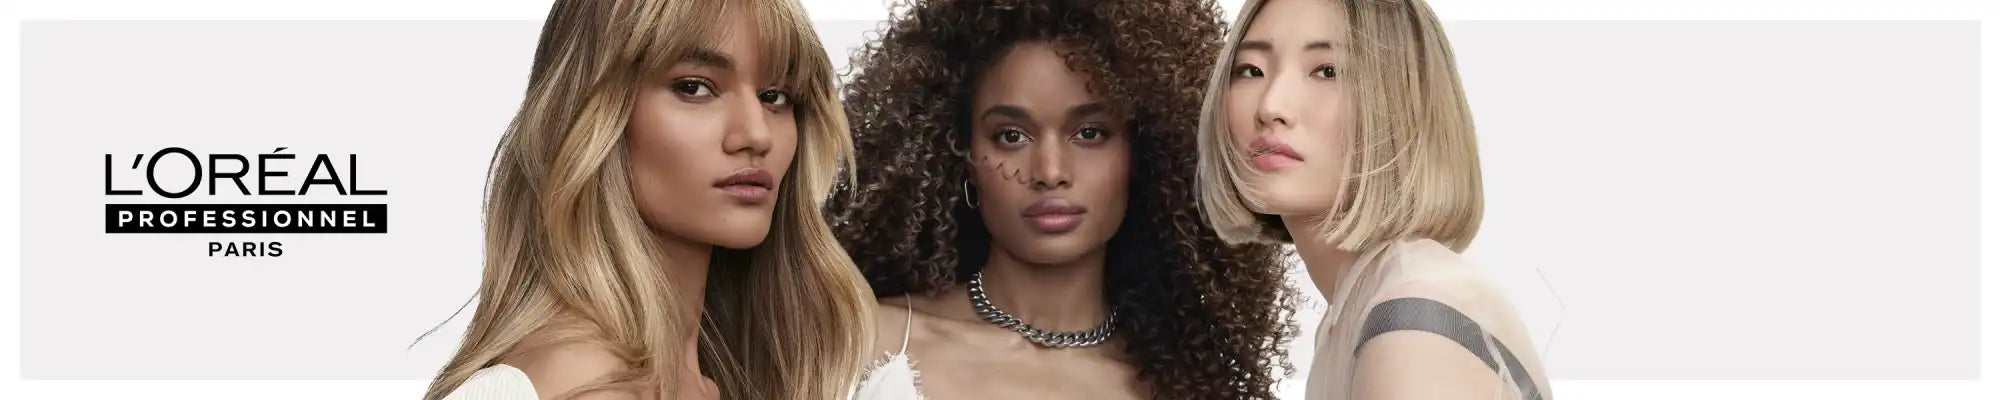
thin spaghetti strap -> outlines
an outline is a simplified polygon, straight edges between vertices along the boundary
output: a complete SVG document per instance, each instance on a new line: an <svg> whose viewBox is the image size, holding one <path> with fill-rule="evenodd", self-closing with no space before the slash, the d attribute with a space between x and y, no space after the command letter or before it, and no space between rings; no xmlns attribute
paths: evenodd
<svg viewBox="0 0 2000 400"><path fill-rule="evenodd" d="M905 298L906 306L906 316L905 331L903 337L902 348L898 353L907 354L908 343L909 341L914 311L913 304L910 298L906 294Z"/></svg>

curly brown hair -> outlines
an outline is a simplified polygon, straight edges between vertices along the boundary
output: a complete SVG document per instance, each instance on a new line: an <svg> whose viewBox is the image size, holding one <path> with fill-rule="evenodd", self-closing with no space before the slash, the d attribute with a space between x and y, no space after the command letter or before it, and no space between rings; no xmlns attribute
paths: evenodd
<svg viewBox="0 0 2000 400"><path fill-rule="evenodd" d="M969 106L980 71L1014 43L1044 40L1064 49L1067 65L1090 76L1090 90L1108 97L1130 120L1133 161L1128 212L1108 247L1105 300L1120 313L1117 329L1143 380L1151 384L1155 398L1274 398L1275 370L1291 371L1284 348L1297 328L1290 324L1298 293L1286 284L1282 249L1268 244L1227 245L1199 215L1194 191L1197 123L1208 72L1225 31L1218 7L1209 0L1131 1L1016 1L904 0L884 29L854 54L842 96L854 134L853 181L838 184L826 208L835 233L880 297L937 293L965 282L986 262L991 237L976 211L966 205L962 181L969 176Z"/></svg>

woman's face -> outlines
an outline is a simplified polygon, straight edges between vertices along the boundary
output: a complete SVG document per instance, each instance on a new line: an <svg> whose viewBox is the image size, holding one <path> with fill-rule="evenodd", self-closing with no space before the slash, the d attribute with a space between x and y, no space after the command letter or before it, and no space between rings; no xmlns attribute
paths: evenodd
<svg viewBox="0 0 2000 400"><path fill-rule="evenodd" d="M1069 69L1055 47L1042 41L1017 44L986 70L978 83L972 109L971 152L977 207L999 249L1027 263L1046 264L1069 262L1103 248L1122 223L1127 202L1127 185L1131 154L1126 122L1106 99L1088 92L1086 75Z"/></svg>
<svg viewBox="0 0 2000 400"><path fill-rule="evenodd" d="M774 86L758 68L761 64L758 31L747 13L736 13L712 47L695 50L677 63L640 81L626 134L630 176L637 205L648 226L664 237L737 249L756 247L768 234L779 188L798 146L797 126L787 88Z"/></svg>
<svg viewBox="0 0 2000 400"><path fill-rule="evenodd" d="M1249 25L1236 51L1224 100L1227 127L1237 147L1245 152L1257 174L1245 174L1245 194L1256 213L1282 215L1316 215L1332 209L1342 185L1341 167L1347 162L1347 148L1355 127L1353 99L1347 77L1340 76L1349 57L1345 33L1349 29L1345 11L1329 0L1274 0L1264 5Z"/></svg>

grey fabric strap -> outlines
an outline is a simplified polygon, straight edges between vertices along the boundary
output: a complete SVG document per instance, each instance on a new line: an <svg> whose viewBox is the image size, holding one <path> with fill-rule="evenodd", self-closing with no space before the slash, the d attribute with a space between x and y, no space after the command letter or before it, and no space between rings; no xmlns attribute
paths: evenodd
<svg viewBox="0 0 2000 400"><path fill-rule="evenodd" d="M1486 334L1480 326L1462 313L1451 307L1435 300L1411 297L1393 299L1380 303L1369 310L1356 350L1357 356L1361 346L1380 334L1397 331L1412 330L1432 333L1453 340L1476 356L1490 368L1498 372L1503 362L1524 400L1538 400L1542 398L1533 379L1510 350L1496 339L1492 342L1501 358L1496 361L1487 345Z"/></svg>

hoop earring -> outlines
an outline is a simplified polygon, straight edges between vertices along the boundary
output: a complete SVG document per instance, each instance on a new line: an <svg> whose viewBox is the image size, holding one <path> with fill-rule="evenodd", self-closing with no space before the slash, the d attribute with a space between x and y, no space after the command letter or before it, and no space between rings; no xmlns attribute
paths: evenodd
<svg viewBox="0 0 2000 400"><path fill-rule="evenodd" d="M962 180L961 185L962 190L965 195L964 200L965 204L970 208L977 209L978 205L974 203L973 199L974 195L969 188L969 180Z"/></svg>

